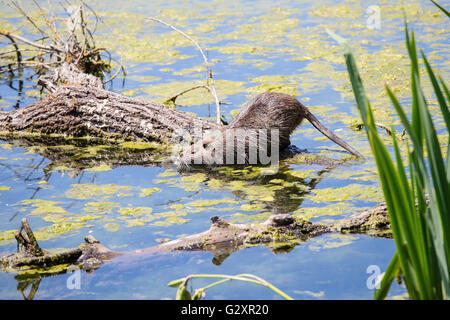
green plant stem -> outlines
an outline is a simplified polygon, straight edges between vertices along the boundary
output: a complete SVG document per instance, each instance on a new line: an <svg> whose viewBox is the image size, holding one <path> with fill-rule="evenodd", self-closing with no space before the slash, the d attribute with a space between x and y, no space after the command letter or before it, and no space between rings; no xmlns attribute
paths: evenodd
<svg viewBox="0 0 450 320"><path fill-rule="evenodd" d="M278 294L284 298L288 300L292 300L294 299L276 287L260 278L256 276L248 274L240 274L235 276L216 274L197 274L195 275L190 275L186 277L186 279L199 278L224 278L226 279L215 282L200 289L201 290L205 290L210 288L214 286L225 282L231 280L236 280L254 283L260 285L264 286L270 289ZM253 277L255 279L249 279Z"/></svg>

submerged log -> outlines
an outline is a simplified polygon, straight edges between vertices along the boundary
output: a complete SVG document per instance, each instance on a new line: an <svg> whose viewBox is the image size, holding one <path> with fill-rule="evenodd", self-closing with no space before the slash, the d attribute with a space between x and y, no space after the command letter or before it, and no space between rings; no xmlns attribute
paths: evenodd
<svg viewBox="0 0 450 320"><path fill-rule="evenodd" d="M0 265L7 271L18 271L25 272L30 269L39 272L47 273L49 268L60 266L57 273L64 272L69 265L76 265L82 269L89 271L99 268L104 261L127 254L154 253L178 251L207 251L213 254L213 263L220 264L232 253L246 247L258 245L264 245L268 247L275 253L290 251L298 244L320 235L333 232L365 234L377 237L391 237L389 221L386 206L383 204L334 223L315 223L292 217L288 214L278 214L272 216L262 223L250 224L236 224L230 223L218 216L211 218L212 226L206 231L178 239L149 248L136 250L132 252L115 252L102 245L99 241L91 236L85 238L85 243L73 249L69 249L54 253L46 250L20 250L15 254L9 254L0 258ZM34 237L30 228L26 229L28 222L24 218L21 225L27 230L28 238ZM32 241L37 247L37 241Z"/></svg>
<svg viewBox="0 0 450 320"><path fill-rule="evenodd" d="M14 254L6 254L0 258L0 265L7 271L21 271L23 272L40 270L43 273L47 273L50 268L50 273L60 273L65 271L69 265L77 265L81 268L88 271L93 270L101 266L102 262L117 256L123 255L123 253L115 252L107 248L92 236L87 236L84 243L75 248L54 252L47 250L42 250L39 246L30 227L25 217L22 221L21 230L15 234L18 246L18 252ZM62 268L51 270L56 266L62 266ZM26 229L26 234L22 234L22 229Z"/></svg>

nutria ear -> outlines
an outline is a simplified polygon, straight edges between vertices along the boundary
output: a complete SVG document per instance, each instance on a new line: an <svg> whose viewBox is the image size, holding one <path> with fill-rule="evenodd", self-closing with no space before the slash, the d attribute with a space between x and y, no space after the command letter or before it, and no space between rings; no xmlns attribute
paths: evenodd
<svg viewBox="0 0 450 320"><path fill-rule="evenodd" d="M265 223L272 226L276 227L280 227L289 225L293 223L295 221L291 214L278 214L277 215L271 216Z"/></svg>
<svg viewBox="0 0 450 320"><path fill-rule="evenodd" d="M214 226L221 227L225 227L229 225L229 223L221 217L219 216L213 216L212 218L211 216L211 221Z"/></svg>

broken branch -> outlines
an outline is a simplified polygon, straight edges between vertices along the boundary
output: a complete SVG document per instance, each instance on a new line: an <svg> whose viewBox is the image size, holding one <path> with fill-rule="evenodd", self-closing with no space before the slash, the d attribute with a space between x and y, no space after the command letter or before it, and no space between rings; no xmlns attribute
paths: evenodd
<svg viewBox="0 0 450 320"><path fill-rule="evenodd" d="M215 99L216 107L216 120L217 124L221 125L221 119L220 102L217 95L212 74L212 71L208 60L203 50L198 43L185 33L177 28L171 25L166 22L156 18L150 17L146 19L155 21L168 27L179 33L193 43L197 48L200 52L203 58L207 73L206 85L202 87L207 88ZM169 99L167 101L174 101L176 100ZM190 89L186 92L191 91ZM182 94L178 94L178 96Z"/></svg>

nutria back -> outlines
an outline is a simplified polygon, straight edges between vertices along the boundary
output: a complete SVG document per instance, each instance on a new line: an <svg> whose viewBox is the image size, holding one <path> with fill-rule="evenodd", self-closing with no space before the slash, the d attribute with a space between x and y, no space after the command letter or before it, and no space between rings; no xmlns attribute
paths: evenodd
<svg viewBox="0 0 450 320"><path fill-rule="evenodd" d="M291 96L286 94L274 92L266 92L256 96L245 105L243 109L229 125L230 128L240 128L265 129L279 129L279 137L280 149L287 147L290 143L290 135L306 116L304 107L298 100Z"/></svg>

